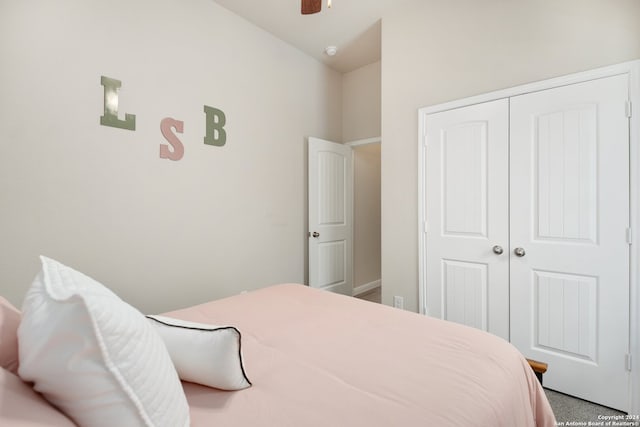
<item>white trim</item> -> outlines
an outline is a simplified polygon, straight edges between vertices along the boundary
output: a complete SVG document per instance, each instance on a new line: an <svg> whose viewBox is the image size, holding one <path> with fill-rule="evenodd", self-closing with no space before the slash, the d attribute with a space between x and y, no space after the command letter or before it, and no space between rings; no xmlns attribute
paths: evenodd
<svg viewBox="0 0 640 427"><path fill-rule="evenodd" d="M426 314L426 295L425 246L424 187L425 167L424 162L427 138L425 126L426 116L434 113L510 97L615 75L628 74L629 80L630 100L635 111L630 119L630 210L631 242L640 242L640 113L638 113L640 104L640 59L628 62L523 85L440 104L421 108L418 111L419 128L418 133L418 161L419 181L418 185L419 274L419 304L421 313ZM632 243L630 247L630 299L629 303L630 325L630 351L632 360L640 361L640 252L639 243ZM640 414L640 370L637 366L631 371L629 413L635 415Z"/></svg>
<svg viewBox="0 0 640 427"><path fill-rule="evenodd" d="M351 276L350 278L352 290L352 296L354 296L355 288L355 236L355 192L356 188L355 183L355 154L352 146L351 148L351 186L352 190L351 194L352 196L350 200L351 222L351 248L350 252L351 260Z"/></svg>
<svg viewBox="0 0 640 427"><path fill-rule="evenodd" d="M418 220L419 246L418 250L419 258L418 262L419 266L418 308L420 314L428 315L426 300L426 222L425 199L424 195L425 189L426 169L425 171L427 138L426 129L426 119L427 113L419 113L423 110L419 109L418 126L419 143L418 152Z"/></svg>
<svg viewBox="0 0 640 427"><path fill-rule="evenodd" d="M635 361L635 368L631 371L630 398L629 414L640 415L640 370L637 365L640 360L640 250L639 246L640 236L640 115L638 107L640 103L640 61L635 61L630 65L629 80L630 100L632 104L632 116L630 120L630 215L631 237L630 254L630 347L631 358Z"/></svg>
<svg viewBox="0 0 640 427"><path fill-rule="evenodd" d="M380 136L376 137L369 138L356 140L348 142L343 143L343 145L345 145L353 147L357 146L370 144L381 143L381 137Z"/></svg>
<svg viewBox="0 0 640 427"><path fill-rule="evenodd" d="M380 279L373 281L353 288L353 296L357 296L381 287L381 279Z"/></svg>

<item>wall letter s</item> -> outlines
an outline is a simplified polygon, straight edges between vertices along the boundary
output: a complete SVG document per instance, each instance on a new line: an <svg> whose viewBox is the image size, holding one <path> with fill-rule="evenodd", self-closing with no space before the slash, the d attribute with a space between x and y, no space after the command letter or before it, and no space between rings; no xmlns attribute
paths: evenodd
<svg viewBox="0 0 640 427"><path fill-rule="evenodd" d="M172 131L173 127L177 133L183 133L184 126L184 122L171 118L163 118L160 125L162 134L172 147L173 151L170 150L168 146L160 144L160 158L164 158L176 161L181 159L184 154L184 146L174 133Z"/></svg>

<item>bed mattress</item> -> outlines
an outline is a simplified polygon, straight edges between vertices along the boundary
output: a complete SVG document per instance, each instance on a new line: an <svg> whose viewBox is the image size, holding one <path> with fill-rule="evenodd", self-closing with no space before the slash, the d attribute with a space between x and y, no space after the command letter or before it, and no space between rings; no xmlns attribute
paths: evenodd
<svg viewBox="0 0 640 427"><path fill-rule="evenodd" d="M472 328L361 300L293 284L282 284L165 314L191 321L238 327L242 335L242 350L246 372L253 385L247 389L235 392L221 391L190 383L184 385L191 412L192 426L275 426L279 427L376 426L476 426L499 427L555 426L554 416L542 389L528 363L512 345L500 338Z"/></svg>

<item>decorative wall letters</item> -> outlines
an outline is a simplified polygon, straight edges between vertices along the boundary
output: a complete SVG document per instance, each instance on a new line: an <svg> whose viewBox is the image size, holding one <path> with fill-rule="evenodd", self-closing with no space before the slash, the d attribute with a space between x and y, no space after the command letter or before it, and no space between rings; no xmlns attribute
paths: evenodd
<svg viewBox="0 0 640 427"><path fill-rule="evenodd" d="M101 84L104 88L104 114L100 118L100 125L135 131L136 121L136 115L125 113L125 120L118 119L118 90L122 85L121 81L101 75ZM159 154L160 158L178 161L184 156L184 146L173 130L178 133L184 133L184 122L173 118L168 117L161 120L160 129L162 134L170 146L161 143ZM205 129L204 144L220 147L226 145L227 134L224 128L226 121L226 114L220 109L204 105L205 121Z"/></svg>
<svg viewBox="0 0 640 427"><path fill-rule="evenodd" d="M165 145L160 145L160 158L165 158L176 161L181 159L184 154L184 146L174 133L172 133L171 128L173 128L179 133L183 133L184 126L184 122L169 118L164 118L160 125L162 134L172 147L174 151L172 151Z"/></svg>
<svg viewBox="0 0 640 427"><path fill-rule="evenodd" d="M205 144L216 146L223 146L226 142L226 132L223 127L226 123L226 117L222 110L204 105L204 111L206 115L206 135L204 139Z"/></svg>
<svg viewBox="0 0 640 427"><path fill-rule="evenodd" d="M101 85L104 86L104 113L100 120L101 125L130 130L135 130L135 115L125 114L125 120L118 119L118 90L121 86L121 81L104 76L101 76Z"/></svg>

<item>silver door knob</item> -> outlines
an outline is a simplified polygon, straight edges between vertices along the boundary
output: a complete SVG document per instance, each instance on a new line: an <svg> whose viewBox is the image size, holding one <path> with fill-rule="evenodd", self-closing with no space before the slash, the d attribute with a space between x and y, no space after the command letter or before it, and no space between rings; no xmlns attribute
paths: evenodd
<svg viewBox="0 0 640 427"><path fill-rule="evenodd" d="M320 233L314 231L312 235L312 237L317 238L320 236Z"/></svg>
<svg viewBox="0 0 640 427"><path fill-rule="evenodd" d="M524 257L526 253L524 249L525 248L518 247L514 249L514 254L519 257Z"/></svg>
<svg viewBox="0 0 640 427"><path fill-rule="evenodd" d="M499 255L503 253L503 248L501 246L497 245L494 245L492 249L495 254Z"/></svg>

